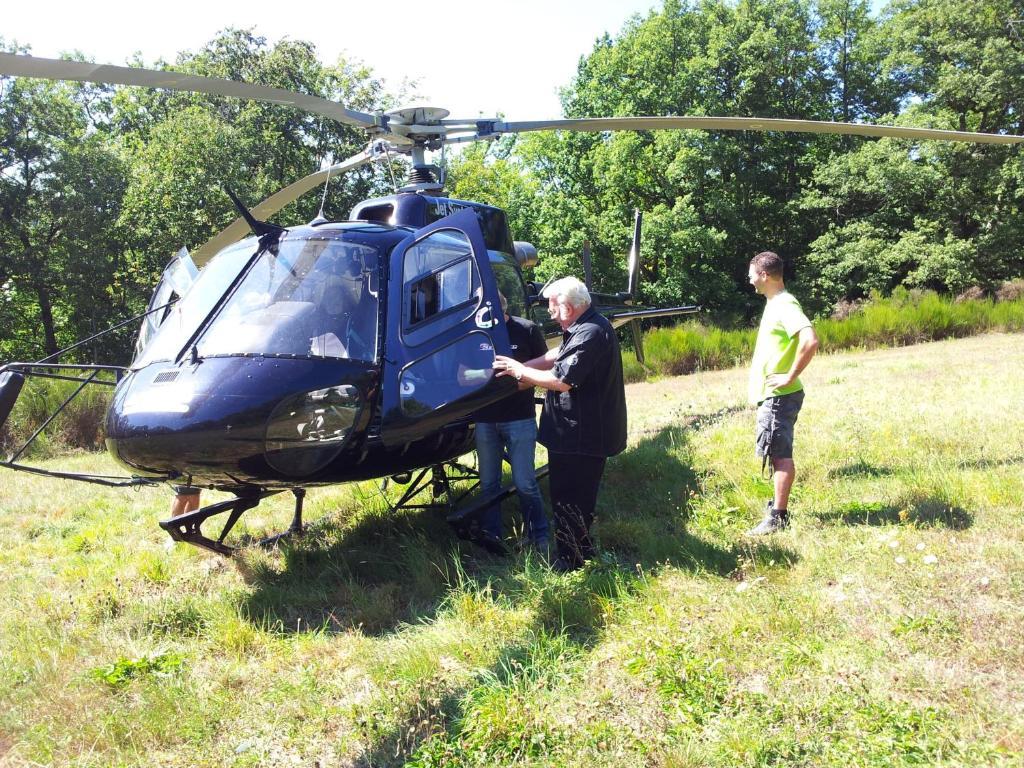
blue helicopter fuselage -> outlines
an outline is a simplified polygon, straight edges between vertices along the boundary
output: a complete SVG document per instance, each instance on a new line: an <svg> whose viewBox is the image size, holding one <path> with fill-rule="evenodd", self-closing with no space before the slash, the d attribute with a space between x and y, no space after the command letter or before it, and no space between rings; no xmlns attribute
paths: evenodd
<svg viewBox="0 0 1024 768"><path fill-rule="evenodd" d="M174 476L196 485L230 490L315 485L382 477L450 460L472 449L472 412L514 390L511 380L495 378L489 367L494 355L508 352L508 342L497 299L498 285L516 307L524 307L526 294L503 212L488 206L416 194L401 194L359 204L348 221L290 228L274 238L249 238L218 253L165 315L118 386L106 422L107 446L114 457L136 474Z"/></svg>

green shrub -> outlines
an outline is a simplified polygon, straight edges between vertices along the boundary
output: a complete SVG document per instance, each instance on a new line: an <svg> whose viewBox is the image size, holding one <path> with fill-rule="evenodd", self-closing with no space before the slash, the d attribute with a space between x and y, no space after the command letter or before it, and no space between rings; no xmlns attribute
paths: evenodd
<svg viewBox="0 0 1024 768"><path fill-rule="evenodd" d="M876 295L863 304L846 307L834 317L815 321L815 328L823 351L902 346L993 331L1015 332L1024 329L1024 297L1015 297L1004 300L985 298L960 300L917 289L897 288L890 297L882 298ZM653 330L645 336L646 366L639 366L631 353L623 353L625 378L628 382L641 381L648 375L672 376L742 365L751 360L757 329L721 329L687 321L677 326Z"/></svg>
<svg viewBox="0 0 1024 768"><path fill-rule="evenodd" d="M116 662L92 669L89 676L114 688L124 688L133 680L152 675L160 677L166 677L179 671L183 665L184 659L180 654L171 652L150 656L145 656L135 659L119 658Z"/></svg>
<svg viewBox="0 0 1024 768"><path fill-rule="evenodd" d="M102 450L104 439L103 429L105 417L113 392L112 386L88 385L70 402L36 440L22 458L45 458L71 449ZM0 452L5 456L18 449L75 390L79 384L69 381L33 377L27 378L14 409L5 423L0 426Z"/></svg>
<svg viewBox="0 0 1024 768"><path fill-rule="evenodd" d="M723 668L723 660L706 657L678 644L656 642L647 647L642 653L626 661L626 669L650 682L661 695L666 705L689 723L696 726L703 725L717 713L725 701L729 687L729 680Z"/></svg>

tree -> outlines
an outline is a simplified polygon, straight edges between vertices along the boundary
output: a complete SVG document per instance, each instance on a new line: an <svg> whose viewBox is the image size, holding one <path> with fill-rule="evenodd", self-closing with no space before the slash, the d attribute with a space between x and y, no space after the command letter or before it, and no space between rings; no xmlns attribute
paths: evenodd
<svg viewBox="0 0 1024 768"><path fill-rule="evenodd" d="M843 122L875 120L884 115L896 113L905 91L885 70L885 61L890 52L891 43L877 21L871 17L871 0L819 0L816 10L819 22L817 51L830 93L834 119ZM852 136L843 141L847 148L853 146Z"/></svg>
<svg viewBox="0 0 1024 768"><path fill-rule="evenodd" d="M526 171L521 162L513 153L518 137L510 136L492 143L480 142L469 146L449 163L446 182L447 193L456 198L481 202L506 210L511 231L516 239L534 241L537 218L537 183Z"/></svg>
<svg viewBox="0 0 1024 768"><path fill-rule="evenodd" d="M333 159L353 154L365 145L365 136L354 128L274 105L187 93L60 84L7 78L0 94L0 318L5 322L0 357L33 357L100 330L143 306L168 257L181 246L197 247L237 216L222 188L229 186L251 205ZM180 54L174 68L195 74L237 78L336 99L358 110L373 111L393 105L392 98L367 68L341 58L333 67L320 63L312 44L287 40L273 46L246 30L227 30L198 52ZM354 202L386 190L371 166L331 180L325 215L344 219ZM275 220L286 225L310 221L320 208L320 196L308 195L278 213ZM125 335L95 349L123 362L132 348Z"/></svg>
<svg viewBox="0 0 1024 768"><path fill-rule="evenodd" d="M801 209L812 213L822 234L811 245L810 261L819 276L813 290L820 307L842 298L855 298L875 289L886 293L899 284L957 292L971 285L989 285L1022 272L1019 236L1024 229L1020 147L925 142L912 144L882 140L830 159L816 170L801 200ZM890 49L882 67L890 82L905 83L908 102L898 120L907 124L963 130L1021 132L1021 89L1024 84L1024 50L1006 22L1017 12L1010 1L985 0L965 5L939 0L895 3L878 31Z"/></svg>
<svg viewBox="0 0 1024 768"><path fill-rule="evenodd" d="M134 276L140 286L153 284L170 255L184 245L190 248L200 245L238 216L223 188L232 188L246 204L253 205L282 187L318 169L323 163L353 154L365 145L365 135L358 129L295 110L269 104L190 93L123 89L115 101L114 124L121 127L121 141L133 170L121 222L129 230ZM174 69L199 75L234 79L297 91L337 100L357 110L372 111L388 106L390 98L368 69L341 59L334 67L321 64L311 43L284 40L272 47L250 31L228 29L197 53L180 53ZM325 215L344 219L355 202L386 190L369 166L332 179ZM273 218L281 225L306 223L316 215L322 199L312 193L289 205Z"/></svg>
<svg viewBox="0 0 1024 768"><path fill-rule="evenodd" d="M747 262L752 253L770 246L788 255L797 255L812 237L793 207L821 139L806 135L681 131L580 136L532 137L521 145L522 156L539 181L549 234L541 236L553 246L557 263L570 265L583 237L597 242L595 265L605 287L622 287L634 206L647 212L651 238L643 279L647 293L669 301L697 300L724 310L742 306ZM705 114L819 119L831 117L827 77L815 47L815 18L808 3L797 0L743 0L735 4L719 0L691 3L667 0L661 11L629 20L617 38L603 37L581 61L572 84L562 92L566 116L664 115Z"/></svg>
<svg viewBox="0 0 1024 768"><path fill-rule="evenodd" d="M4 358L51 354L86 331L103 328L116 308L109 291L119 266L118 235L114 228L125 184L126 170L117 155L107 146L103 136L90 130L87 106L97 93L83 86L17 79L4 81L0 110L0 285L6 286L7 304L18 306L18 315L12 318L12 333L0 353Z"/></svg>

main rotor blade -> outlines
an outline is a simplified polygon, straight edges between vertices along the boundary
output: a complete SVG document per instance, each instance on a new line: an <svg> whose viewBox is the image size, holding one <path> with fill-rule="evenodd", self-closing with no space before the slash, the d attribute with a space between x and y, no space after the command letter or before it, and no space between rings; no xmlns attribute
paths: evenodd
<svg viewBox="0 0 1024 768"><path fill-rule="evenodd" d="M250 211L257 219L265 220L327 179L329 175L333 175L357 168L373 159L369 149L364 151L341 162L302 178L272 195L254 207ZM250 230L245 220L240 216L227 227L201 246L190 255L197 266L203 266L209 259L223 248L244 237Z"/></svg>
<svg viewBox="0 0 1024 768"><path fill-rule="evenodd" d="M1007 135L870 124L787 119L700 117L621 117L548 120L520 122L499 122L482 126L481 134L486 137L488 127L495 133L514 133L534 131L565 130L592 132L636 130L691 129L709 131L725 130L730 131L769 131L837 134L999 144L1024 143L1024 136Z"/></svg>
<svg viewBox="0 0 1024 768"><path fill-rule="evenodd" d="M351 110L336 102L283 89L217 78L189 75L180 72L97 64L4 53L0 53L0 75L138 86L210 94L284 105L327 117L356 127L369 128L379 124L374 115Z"/></svg>

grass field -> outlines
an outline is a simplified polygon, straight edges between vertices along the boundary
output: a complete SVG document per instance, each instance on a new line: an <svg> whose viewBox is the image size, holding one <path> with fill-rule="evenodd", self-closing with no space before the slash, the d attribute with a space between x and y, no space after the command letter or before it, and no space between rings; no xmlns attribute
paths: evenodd
<svg viewBox="0 0 1024 768"><path fill-rule="evenodd" d="M498 560L449 538L444 522L432 513L389 515L374 485L313 491L307 501L310 535L279 552L248 551L229 562L168 541L156 524L169 504L167 489L99 490L9 473L0 476L0 765L151 766L363 765L758 766L1023 765L1024 754L1024 335L994 335L895 349L821 356L803 377L809 392L797 434L798 484L793 500L794 528L764 543L743 539L770 493L752 453L752 411L744 407L745 371L728 370L629 386L631 446L609 464L600 505L601 559L580 573L558 577L527 555ZM290 514L284 498L246 514L244 524L253 535L285 527ZM111 468L102 456L76 456L80 466Z"/></svg>

